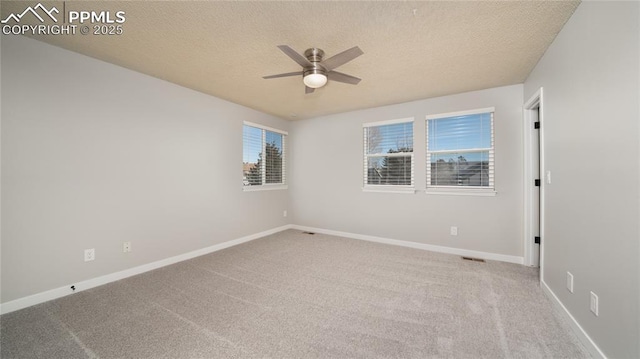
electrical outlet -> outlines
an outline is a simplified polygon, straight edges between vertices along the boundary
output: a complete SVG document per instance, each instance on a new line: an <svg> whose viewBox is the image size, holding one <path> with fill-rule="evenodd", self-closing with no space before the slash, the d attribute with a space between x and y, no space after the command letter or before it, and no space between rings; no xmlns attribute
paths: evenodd
<svg viewBox="0 0 640 359"><path fill-rule="evenodd" d="M86 249L84 252L84 261L91 261L95 260L95 249Z"/></svg>
<svg viewBox="0 0 640 359"><path fill-rule="evenodd" d="M283 213L283 217L287 217L288 213L287 215L287 210L284 210Z"/></svg>
<svg viewBox="0 0 640 359"><path fill-rule="evenodd" d="M457 236L458 234L458 227L454 226L450 227L450 235L453 236Z"/></svg>
<svg viewBox="0 0 640 359"><path fill-rule="evenodd" d="M551 184L551 171L546 171L546 180L547 184Z"/></svg>
<svg viewBox="0 0 640 359"><path fill-rule="evenodd" d="M128 242L123 242L123 252L126 253L131 252L131 242L127 241Z"/></svg>
<svg viewBox="0 0 640 359"><path fill-rule="evenodd" d="M590 295L590 309L597 317L599 314L599 299L597 295L593 292L591 290Z"/></svg>
<svg viewBox="0 0 640 359"><path fill-rule="evenodd" d="M574 288L573 283L574 285L574 279L573 275L569 272L567 272L566 285L567 289L572 293L574 292Z"/></svg>

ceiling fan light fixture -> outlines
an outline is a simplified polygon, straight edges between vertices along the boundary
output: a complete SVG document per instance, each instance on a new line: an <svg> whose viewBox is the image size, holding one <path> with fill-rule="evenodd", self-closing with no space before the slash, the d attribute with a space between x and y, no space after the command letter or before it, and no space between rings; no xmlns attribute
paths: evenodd
<svg viewBox="0 0 640 359"><path fill-rule="evenodd" d="M303 77L303 81L306 86L312 88L319 88L324 86L327 82L327 77L325 74L319 73L309 73L311 74L307 74Z"/></svg>
<svg viewBox="0 0 640 359"><path fill-rule="evenodd" d="M359 83L361 79L340 72L334 71L337 67L341 66L350 61L363 54L362 50L356 46L324 60L324 51L317 48L311 48L306 50L303 56L287 45L279 45L278 48L286 55L302 67L302 71L284 73L275 75L264 76L263 79L269 79L302 75L305 86L305 94L311 94L316 89L327 85L329 75L332 81L340 82L355 85Z"/></svg>

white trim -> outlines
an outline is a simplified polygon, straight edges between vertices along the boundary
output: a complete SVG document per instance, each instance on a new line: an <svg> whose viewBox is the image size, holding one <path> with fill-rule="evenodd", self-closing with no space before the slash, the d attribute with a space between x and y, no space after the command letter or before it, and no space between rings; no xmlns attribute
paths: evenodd
<svg viewBox="0 0 640 359"><path fill-rule="evenodd" d="M445 150L429 151L429 153L434 154L449 154L466 153L470 152L474 153L479 152L489 152L493 150L493 148L473 148L469 149L463 149Z"/></svg>
<svg viewBox="0 0 640 359"><path fill-rule="evenodd" d="M274 128L266 126L259 124L254 123L247 121L243 121L243 124L248 126L257 128L261 129L266 130L288 136L288 132Z"/></svg>
<svg viewBox="0 0 640 359"><path fill-rule="evenodd" d="M415 194L417 192L413 186L409 187L398 186L394 185L365 185L362 189L363 192L368 192L391 193Z"/></svg>
<svg viewBox="0 0 640 359"><path fill-rule="evenodd" d="M409 152L404 152L384 153L377 153L367 154L367 157L408 157L413 155L413 151Z"/></svg>
<svg viewBox="0 0 640 359"><path fill-rule="evenodd" d="M484 190L463 188L458 189L448 188L450 187L436 188L432 187L424 191L426 195L445 195L468 196L482 196L489 197L496 196L497 192L493 189L488 189Z"/></svg>
<svg viewBox="0 0 640 359"><path fill-rule="evenodd" d="M526 109L531 109L536 107L541 104L542 100L543 88L541 87L534 93L524 105L525 110Z"/></svg>
<svg viewBox="0 0 640 359"><path fill-rule="evenodd" d="M606 356L571 314L551 289L542 279L541 286L543 291L550 300L556 311L567 320L571 328L580 341L594 358L601 358L606 359Z"/></svg>
<svg viewBox="0 0 640 359"><path fill-rule="evenodd" d="M411 118L394 119L390 120L386 120L374 122L371 122L363 123L363 128L368 127L380 126L396 124L414 122L415 118L413 117L409 117Z"/></svg>
<svg viewBox="0 0 640 359"><path fill-rule="evenodd" d="M32 306L38 304L102 285L146 272L217 251L260 238L269 235L283 231L291 228L291 224L283 226L235 239L197 250L153 262L121 271L109 274L75 283L70 283L64 286L11 301L1 304L0 313L4 314ZM71 284L76 287L75 292L70 289Z"/></svg>
<svg viewBox="0 0 640 359"><path fill-rule="evenodd" d="M259 185L251 186L252 185L247 186L243 186L243 191L248 192L260 191L277 190L286 190L288 189L288 185L278 184L267 184L263 185Z"/></svg>
<svg viewBox="0 0 640 359"><path fill-rule="evenodd" d="M523 154L524 158L523 175L523 211L524 221L523 230L524 252L524 265L529 266L535 266L534 259L534 246L533 239L534 235L533 222L534 215L532 211L535 188L533 184L533 156L532 149L534 130L532 126L531 110L538 108L538 120L541 125L539 129L539 146L540 186L539 191L540 198L539 207L539 235L542 239L540 245L539 265L540 269L540 280L544 281L544 194L545 182L544 178L545 168L544 164L543 105L543 88L538 89L523 106Z"/></svg>
<svg viewBox="0 0 640 359"><path fill-rule="evenodd" d="M507 255L463 249L413 242L372 236L324 229L297 225L292 225L290 228L305 231L319 233L335 236L393 245L436 252L465 256L518 264L523 264L523 257Z"/></svg>
<svg viewBox="0 0 640 359"><path fill-rule="evenodd" d="M521 257L447 247L378 237L296 225L287 225L221 243L208 247L161 260L128 269L79 282L70 284L57 288L0 304L0 314L5 314L82 291L156 269L217 251L289 229L308 231L349 238L431 251L473 257L519 264L523 264L523 258ZM70 288L71 284L76 287L75 293Z"/></svg>
<svg viewBox="0 0 640 359"><path fill-rule="evenodd" d="M455 117L470 115L485 113L491 112L495 112L495 107L489 107L487 108L470 110L453 112L428 115L426 117L427 120L438 119L442 118Z"/></svg>
<svg viewBox="0 0 640 359"><path fill-rule="evenodd" d="M263 129L261 131L261 151L258 157L262 157L262 160L260 168L261 181L261 185L265 185L266 183L267 161L267 147L266 132L269 130ZM281 136L281 140L283 137L285 136ZM256 164L257 166L257 161Z"/></svg>

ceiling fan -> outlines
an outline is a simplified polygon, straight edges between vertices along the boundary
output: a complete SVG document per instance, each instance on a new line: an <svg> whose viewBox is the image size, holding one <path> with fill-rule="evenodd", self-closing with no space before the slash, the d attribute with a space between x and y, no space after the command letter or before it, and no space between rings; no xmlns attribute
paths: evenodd
<svg viewBox="0 0 640 359"><path fill-rule="evenodd" d="M331 57L323 61L324 51L318 48L312 48L308 49L304 52L304 56L298 53L290 47L286 45L280 45L278 48L302 67L302 71L293 72L267 76L262 77L268 79L285 77L302 75L306 94L313 93L315 89L323 86L330 80L355 85L359 83L362 79L336 71L335 69L363 54L362 50L356 46Z"/></svg>

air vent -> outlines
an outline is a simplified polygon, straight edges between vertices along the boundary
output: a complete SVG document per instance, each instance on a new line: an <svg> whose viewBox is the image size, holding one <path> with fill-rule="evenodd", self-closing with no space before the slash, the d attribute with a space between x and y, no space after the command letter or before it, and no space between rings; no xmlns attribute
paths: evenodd
<svg viewBox="0 0 640 359"><path fill-rule="evenodd" d="M464 257L460 257L464 260L480 262L483 262L484 264L485 260L483 259L476 258L470 257L466 257L462 256Z"/></svg>
<svg viewBox="0 0 640 359"><path fill-rule="evenodd" d="M314 232L310 232L304 231L303 234L311 235L315 235L315 233Z"/></svg>

